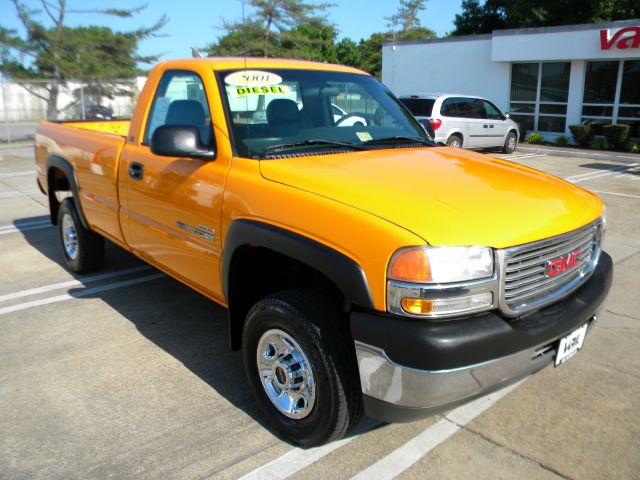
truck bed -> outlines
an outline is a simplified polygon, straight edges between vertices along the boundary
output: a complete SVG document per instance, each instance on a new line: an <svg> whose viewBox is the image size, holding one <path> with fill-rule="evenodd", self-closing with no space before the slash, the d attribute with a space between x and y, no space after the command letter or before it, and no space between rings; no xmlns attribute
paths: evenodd
<svg viewBox="0 0 640 480"><path fill-rule="evenodd" d="M48 190L48 181L46 177L47 163L53 157L58 157L71 164L77 178L78 192L78 199L91 228L116 241L124 242L118 219L119 208L118 173L119 159L129 131L130 121L109 121L44 122L39 125L36 134L35 145L38 176L38 180L43 189Z"/></svg>

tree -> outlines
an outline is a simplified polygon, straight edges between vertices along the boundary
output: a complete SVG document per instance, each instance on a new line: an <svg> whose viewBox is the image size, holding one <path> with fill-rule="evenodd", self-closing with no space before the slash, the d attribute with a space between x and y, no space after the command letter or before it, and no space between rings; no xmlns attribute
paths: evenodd
<svg viewBox="0 0 640 480"><path fill-rule="evenodd" d="M418 16L419 12L425 10L425 4L426 0L400 0L400 4L397 13L389 17L386 17L387 25L391 30L391 34L394 40L425 40L437 37L436 33L428 28L422 25Z"/></svg>
<svg viewBox="0 0 640 480"><path fill-rule="evenodd" d="M491 33L493 30L504 29L506 25L505 21L504 2L500 0L488 0L481 6L478 0L464 0L462 3L462 13L455 15L454 23L455 28L451 35L465 35L487 33Z"/></svg>
<svg viewBox="0 0 640 480"><path fill-rule="evenodd" d="M15 31L0 27L0 42L3 46L2 55L2 68L18 79L36 78L49 80L40 91L30 90L33 94L47 101L47 118L56 119L59 113L58 100L61 86L71 79L96 81L134 75L137 71L136 62L151 63L158 58L154 56L141 57L136 54L138 42L155 34L168 21L164 15L154 25L127 32L115 33L105 27L91 27L69 28L63 25L68 14L97 13L124 18L128 18L141 11L144 6L126 10L114 9L86 10L69 8L66 0L40 0L41 10L31 9L19 0L11 0L19 18L26 31L26 36L22 37ZM33 62L27 67L23 66L22 56L30 57ZM100 92L101 88L98 84L95 88ZM41 15L45 17L45 21L40 20Z"/></svg>
<svg viewBox="0 0 640 480"><path fill-rule="evenodd" d="M395 30L399 27L401 32L404 32L411 29L421 27L420 21L418 17L419 12L425 9L425 0L400 0L400 5L396 14L385 18L388 22L387 25L390 29Z"/></svg>
<svg viewBox="0 0 640 480"><path fill-rule="evenodd" d="M273 57L274 56L300 58L314 57L318 51L335 42L335 29L318 14L328 8L330 4L324 3L315 5L307 3L302 0L248 0L254 11L246 21L224 22L223 28L227 32L218 41L206 47L209 53L215 55L239 55Z"/></svg>
<svg viewBox="0 0 640 480"><path fill-rule="evenodd" d="M348 38L344 38L336 44L337 63L354 67L359 68L362 62L362 55L359 46L352 40Z"/></svg>
<svg viewBox="0 0 640 480"><path fill-rule="evenodd" d="M374 33L367 39L361 39L358 45L360 51L361 57L360 63L357 67L373 75L379 79L381 78L382 60L382 43L388 39L388 35L384 33Z"/></svg>
<svg viewBox="0 0 640 480"><path fill-rule="evenodd" d="M507 28L521 28L554 26L581 23L593 23L636 18L640 17L640 3L636 0L582 0L578 2L571 0L487 0L481 5L479 0L465 0L462 4L462 13L455 16L454 24L455 28L451 35L460 35L489 33L495 30Z"/></svg>

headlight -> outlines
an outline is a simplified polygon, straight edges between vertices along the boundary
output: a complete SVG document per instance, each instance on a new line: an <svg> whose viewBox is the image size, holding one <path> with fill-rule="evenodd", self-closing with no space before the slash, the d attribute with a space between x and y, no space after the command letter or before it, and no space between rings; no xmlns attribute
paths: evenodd
<svg viewBox="0 0 640 480"><path fill-rule="evenodd" d="M387 305L390 312L402 315L416 317L444 317L487 310L494 307L497 298L495 294L497 282L494 272L494 254L492 249L480 246L460 247L435 247L422 246L399 249L392 257L389 263L387 273Z"/></svg>
<svg viewBox="0 0 640 480"><path fill-rule="evenodd" d="M392 256L388 269L388 278L394 280L423 283L445 283L458 282L479 279L492 276L494 270L492 249L480 246L460 247L425 247L410 247L399 250Z"/></svg>

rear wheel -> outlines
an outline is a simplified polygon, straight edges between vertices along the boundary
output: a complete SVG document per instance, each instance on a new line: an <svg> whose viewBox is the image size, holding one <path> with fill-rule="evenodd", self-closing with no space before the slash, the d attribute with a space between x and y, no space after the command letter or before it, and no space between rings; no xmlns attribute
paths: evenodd
<svg viewBox="0 0 640 480"><path fill-rule="evenodd" d="M304 447L316 446L342 437L352 428L362 415L361 393L353 345L344 316L328 297L313 291L291 290L272 295L257 302L248 314L243 333L243 359L248 382L261 410L275 430L285 438Z"/></svg>
<svg viewBox="0 0 640 480"><path fill-rule="evenodd" d="M447 140L446 144L449 146L457 147L458 148L462 147L462 139L459 135L455 134L452 134Z"/></svg>
<svg viewBox="0 0 640 480"><path fill-rule="evenodd" d="M80 221L73 198L69 197L63 200L58 211L58 232L64 258L68 268L77 273L85 273L99 269L104 264L105 246L104 238L92 231L84 227Z"/></svg>
<svg viewBox="0 0 640 480"><path fill-rule="evenodd" d="M508 134L502 149L503 153L509 154L513 152L516 148L517 142L517 138L516 133L512 131L508 133Z"/></svg>

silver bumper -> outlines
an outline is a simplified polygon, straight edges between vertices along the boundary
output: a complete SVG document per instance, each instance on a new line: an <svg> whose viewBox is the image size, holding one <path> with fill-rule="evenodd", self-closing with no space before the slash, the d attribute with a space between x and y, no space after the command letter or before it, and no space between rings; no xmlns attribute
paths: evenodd
<svg viewBox="0 0 640 480"><path fill-rule="evenodd" d="M450 370L431 371L414 369L396 364L381 349L356 341L355 344L362 390L365 395L396 406L416 409L433 409L465 400L479 395L497 385L503 385L539 370L552 363L555 357L555 342L482 363Z"/></svg>

